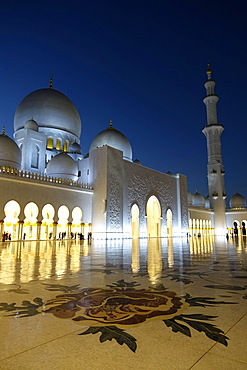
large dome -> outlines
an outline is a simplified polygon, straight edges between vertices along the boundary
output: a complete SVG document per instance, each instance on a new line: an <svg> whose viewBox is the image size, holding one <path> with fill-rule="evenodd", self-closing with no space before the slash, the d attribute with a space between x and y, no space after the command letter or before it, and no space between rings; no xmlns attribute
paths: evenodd
<svg viewBox="0 0 247 370"><path fill-rule="evenodd" d="M78 167L76 162L67 154L63 152L55 156L49 161L47 166L46 173L49 176L59 178L66 178L74 180L78 180Z"/></svg>
<svg viewBox="0 0 247 370"><path fill-rule="evenodd" d="M71 133L79 138L81 133L81 122L79 114L76 108L70 99L60 92L50 88L43 88L45 89L40 89L33 92L28 95L21 101L16 110L14 118L14 132L24 128L26 122L32 119L36 121L40 128L53 128L65 131Z"/></svg>
<svg viewBox="0 0 247 370"><path fill-rule="evenodd" d="M99 147L106 145L110 146L123 152L123 158L127 160L132 161L132 149L130 144L128 140L125 135L122 134L122 133L111 126L110 127L104 130L97 135L93 140L90 146L90 150Z"/></svg>
<svg viewBox="0 0 247 370"><path fill-rule="evenodd" d="M17 144L10 138L6 135L2 134L1 136L0 134L0 166L5 166L15 168L19 170L21 167L21 151Z"/></svg>

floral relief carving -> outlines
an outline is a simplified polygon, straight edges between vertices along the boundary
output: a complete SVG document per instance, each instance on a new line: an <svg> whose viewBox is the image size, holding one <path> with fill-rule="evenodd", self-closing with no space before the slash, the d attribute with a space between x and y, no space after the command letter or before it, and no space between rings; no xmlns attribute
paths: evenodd
<svg viewBox="0 0 247 370"><path fill-rule="evenodd" d="M185 179L181 179L181 204L182 222L182 228L183 230L187 230L188 226L188 208L187 193L187 189L185 181Z"/></svg>
<svg viewBox="0 0 247 370"><path fill-rule="evenodd" d="M110 228L112 231L115 230L119 231L121 229L120 214L121 209L119 184L119 171L115 160L111 169L110 182L110 195L109 210L109 214Z"/></svg>

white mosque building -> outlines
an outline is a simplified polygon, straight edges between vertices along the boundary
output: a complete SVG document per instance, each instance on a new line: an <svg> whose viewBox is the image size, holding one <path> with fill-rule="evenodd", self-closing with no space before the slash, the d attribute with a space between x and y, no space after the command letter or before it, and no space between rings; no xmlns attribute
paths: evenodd
<svg viewBox="0 0 247 370"><path fill-rule="evenodd" d="M218 99L214 92L215 82L209 67L207 74L205 103L207 111L207 124L202 130L207 139L208 161L208 196L205 198L197 192L193 195L187 191L187 183L186 176L179 174L164 173L142 166L140 161L132 159L132 147L126 136L115 128L112 123L92 140L88 154L83 155L80 143L81 121L77 109L68 97L53 88L51 78L49 88L40 89L30 93L19 103L14 116L14 141L5 134L4 129L0 137L0 237L15 240L27 239L32 240L67 238L91 235L96 239L140 238L194 235L224 235L234 229L236 233L245 233L247 214L245 199L239 194L235 194L230 200L230 210L226 209L224 181L225 172L222 161L220 136L224 129L222 125L218 124L216 107Z"/></svg>

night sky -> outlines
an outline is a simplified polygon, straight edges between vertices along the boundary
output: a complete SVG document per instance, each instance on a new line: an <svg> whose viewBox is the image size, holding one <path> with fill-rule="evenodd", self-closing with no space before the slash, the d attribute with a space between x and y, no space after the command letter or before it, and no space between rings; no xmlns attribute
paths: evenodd
<svg viewBox="0 0 247 370"><path fill-rule="evenodd" d="M49 86L50 73L54 74L53 87L68 96L78 109L82 122L81 146L84 155L88 152L90 144L98 133L109 126L109 120L113 119L113 126L126 135L132 146L134 159L138 158L143 165L164 172L181 173L187 176L189 192L194 193L197 189L202 195L207 196L207 162L206 139L201 130L206 124L206 109L202 101L205 94L204 84L206 77L207 63L210 62L216 84L216 92L220 99L218 103L218 122L226 127L222 137L222 154L226 173L225 181L228 200L237 191L247 198L246 129L247 95L247 35L246 16L247 6L245 1L196 1L135 0L27 1L1 0L0 37L1 54L0 67L0 125L6 127L6 134L13 138L13 117L17 106L26 95L35 90Z"/></svg>

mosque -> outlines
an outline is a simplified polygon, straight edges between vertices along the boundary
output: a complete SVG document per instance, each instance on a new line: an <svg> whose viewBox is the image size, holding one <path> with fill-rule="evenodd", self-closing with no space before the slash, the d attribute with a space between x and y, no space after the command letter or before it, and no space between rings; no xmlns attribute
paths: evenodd
<svg viewBox="0 0 247 370"><path fill-rule="evenodd" d="M207 172L208 180L208 194L206 198L197 192L193 195L187 191L187 177L181 174L163 173L143 166L139 160L133 160L131 144L125 135L116 129L112 122L92 140L88 153L83 155L80 142L81 128L81 120L76 108L70 99L62 93L54 89L51 78L49 87L33 91L21 101L16 110L14 117L14 140L8 137L3 130L0 136L0 239L17 240L26 239L31 240L92 237L97 239L144 238L195 235L224 235L231 233L246 235L247 212L245 198L237 193L230 200L230 209L226 209L226 194L224 184L224 169L221 151L221 135L224 128L217 120L217 107L218 97L214 91L215 85L210 67L207 69L206 95L203 101L206 106L207 124L202 131L206 137L208 158Z"/></svg>

